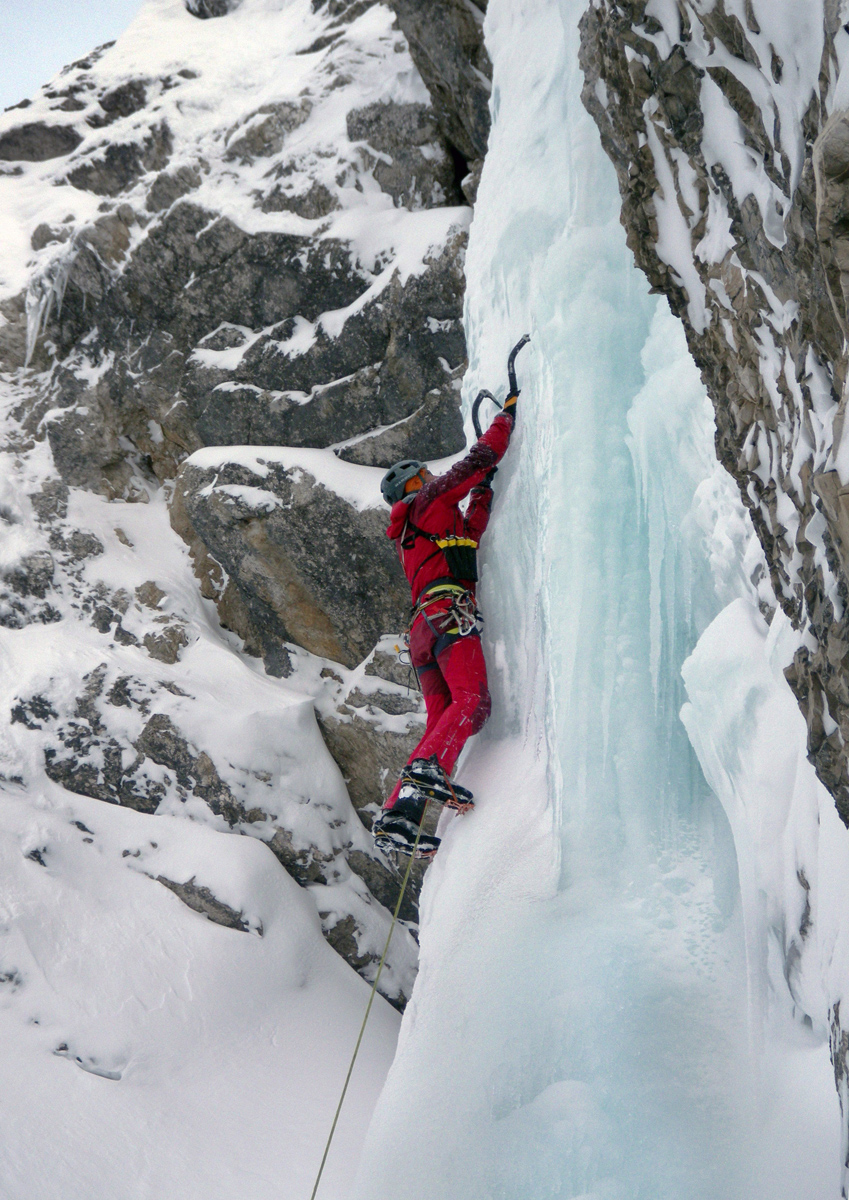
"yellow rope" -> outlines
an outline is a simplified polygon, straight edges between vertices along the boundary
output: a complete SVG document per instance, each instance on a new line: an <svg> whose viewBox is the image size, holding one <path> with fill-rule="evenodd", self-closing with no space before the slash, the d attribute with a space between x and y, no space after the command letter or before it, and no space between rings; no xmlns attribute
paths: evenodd
<svg viewBox="0 0 849 1200"><path fill-rule="evenodd" d="M334 1117L321 1162L310 1199L315 1200L330 1148L365 1030L386 958L417 850L427 809L430 802L428 798L424 809L394 911L390 928L374 982L371 991L363 1020Z"/></svg>

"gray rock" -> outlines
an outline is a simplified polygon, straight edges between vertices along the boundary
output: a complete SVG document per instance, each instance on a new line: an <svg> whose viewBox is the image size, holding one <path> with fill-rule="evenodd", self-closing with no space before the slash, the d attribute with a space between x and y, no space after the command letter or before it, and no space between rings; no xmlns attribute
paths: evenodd
<svg viewBox="0 0 849 1200"><path fill-rule="evenodd" d="M150 657L167 664L172 664L179 661L181 650L190 643L184 625L178 621L170 621L166 618L167 622L161 632L145 634L142 642Z"/></svg>
<svg viewBox="0 0 849 1200"><path fill-rule="evenodd" d="M172 149L172 141L170 132L164 123L153 128L143 142L122 144L109 143L101 156L92 158L76 167L68 173L67 180L74 187L100 195L113 197L128 189L147 171L161 171L166 165Z"/></svg>
<svg viewBox="0 0 849 1200"><path fill-rule="evenodd" d="M277 829L268 844L272 851L287 871L301 886L305 887L323 880L330 864L334 862L334 855L323 853L314 847L295 847L291 834L287 830Z"/></svg>
<svg viewBox="0 0 849 1200"><path fill-rule="evenodd" d="M0 161L13 161L40 162L70 154L84 139L72 126L66 125L49 126L40 122L13 128L0 136Z"/></svg>
<svg viewBox="0 0 849 1200"><path fill-rule="evenodd" d="M402 643L400 635L383 639L365 661L364 679L346 686L341 678L327 671L328 687L336 680L339 687L317 705L317 718L325 740L344 777L352 803L366 826L370 827L384 800L393 788L401 770L424 733L426 718L425 706L414 670L399 663L397 652L390 654L386 647Z"/></svg>
<svg viewBox="0 0 849 1200"><path fill-rule="evenodd" d="M27 355L27 324L26 297L23 292L0 302L0 313L5 319L5 323L0 326L0 364L4 370L12 371L25 367ZM43 358L43 350L33 361L33 369L43 365L39 360Z"/></svg>
<svg viewBox="0 0 849 1200"><path fill-rule="evenodd" d="M190 908L217 924L240 931L251 932L251 927L245 919L243 913L236 911L218 899L210 889L196 883L194 877L183 883L179 883L160 875L155 879L175 894ZM262 937L261 925L256 931Z"/></svg>
<svg viewBox="0 0 849 1200"><path fill-rule="evenodd" d="M417 688L402 688L384 687L378 691L364 691L358 687L348 693L345 699L345 706L356 710L369 709L372 716L383 714L396 716L416 713L424 721L424 711L421 694ZM414 733L420 737L421 729L415 729Z"/></svg>
<svg viewBox="0 0 849 1200"><path fill-rule="evenodd" d="M22 557L18 562L4 569L0 578L0 627L19 629L34 623L52 623L61 619L61 612L47 599L52 590L55 567L53 555L48 550L39 550Z"/></svg>
<svg viewBox="0 0 849 1200"><path fill-rule="evenodd" d="M356 936L358 930L353 917L348 915L333 922L330 912L319 912L325 937L328 942L339 954L353 965L358 971L370 964L371 958L370 954L361 955Z"/></svg>
<svg viewBox="0 0 849 1200"><path fill-rule="evenodd" d="M291 191L279 183L261 199L260 206L263 212L291 212L308 220L319 220L326 217L339 207L337 199L327 187L314 180L306 191Z"/></svg>
<svg viewBox="0 0 849 1200"><path fill-rule="evenodd" d="M145 84L142 80L131 80L113 89L100 97L99 103L101 108L108 115L105 123L109 123L120 118L130 116L144 108L147 101L147 90Z"/></svg>
<svg viewBox="0 0 849 1200"><path fill-rule="evenodd" d="M41 223L36 228L31 237L31 246L33 250L38 251L52 243L61 243L67 241L71 233L70 229L53 227L46 223Z"/></svg>
<svg viewBox="0 0 849 1200"><path fill-rule="evenodd" d="M214 813L223 817L231 826L238 824L243 817L243 811L234 799L230 790L220 777L213 761L205 751L195 752L168 716L156 713L148 720L135 744L138 753L173 771L177 781L186 791L204 799Z"/></svg>
<svg viewBox="0 0 849 1200"><path fill-rule="evenodd" d="M443 137L460 159L456 182L468 173L464 165L485 156L490 126L489 103L492 68L484 43L482 26L487 0L431 0L426 4L413 0L388 0L407 41L412 58L429 92ZM373 4L376 0L313 0L313 9L328 12L339 26L352 22ZM332 43L333 38L329 35L310 48L310 53Z"/></svg>
<svg viewBox="0 0 849 1200"><path fill-rule="evenodd" d="M147 211L156 212L169 208L179 199L199 186L201 181L201 174L195 167L183 166L172 172L163 172L155 178L147 197L146 204Z"/></svg>
<svg viewBox="0 0 849 1200"><path fill-rule="evenodd" d="M349 851L347 855L348 865L366 884L374 897L390 912L394 912L403 877L401 870L389 871L381 860L359 851ZM414 868L407 886L399 911L399 916L402 921L418 922L418 899L424 872L419 864L419 870L414 863Z"/></svg>
<svg viewBox="0 0 849 1200"><path fill-rule="evenodd" d="M186 9L193 15L203 19L219 17L224 16L233 11L238 7L240 0L184 0Z"/></svg>
<svg viewBox="0 0 849 1200"><path fill-rule="evenodd" d="M22 597L33 597L44 599L52 584L55 567L53 557L46 549L29 554L21 559L18 564L4 571L3 577L15 592Z"/></svg>
<svg viewBox="0 0 849 1200"><path fill-rule="evenodd" d="M48 777L73 792L128 806L142 812L154 813L165 792L162 781L149 779L141 770L143 755L131 755L130 766L124 767L125 752L131 747L109 733L98 709L98 701L103 690L106 667L104 663L84 679L84 688L71 718L62 720L45 697L40 696L19 700L12 710L12 723L19 722L30 728L51 728L51 740L44 750L45 769Z"/></svg>
<svg viewBox="0 0 849 1200"><path fill-rule="evenodd" d="M352 803L369 829L383 802L392 790L402 769L424 732L425 724L422 714L408 723L407 732L399 733L382 729L379 715L362 706L358 708L343 705L336 714L318 714L319 724L327 746L342 771Z"/></svg>
<svg viewBox="0 0 849 1200"><path fill-rule="evenodd" d="M367 286L367 277L351 258L347 246L329 239L316 243L305 237L267 233L251 236L227 220L185 201L177 204L147 236L119 278L103 275L94 285L71 270L63 304L61 337L70 346L90 327L93 317L85 304L93 290L109 295L108 312L100 311L97 319L113 328L115 338L133 322L171 336L179 349L189 349L223 323L262 329L298 315L313 321L323 312L348 307Z"/></svg>
<svg viewBox="0 0 849 1200"><path fill-rule="evenodd" d="M80 562L87 558L96 557L104 553L105 547L96 535L79 530L72 530L65 540L65 546L71 558L76 562Z"/></svg>
<svg viewBox="0 0 849 1200"><path fill-rule="evenodd" d="M118 439L113 421L109 420L97 393L92 391L87 398L87 403L73 406L60 413L48 424L47 433L55 465L65 483L97 490L109 489L120 494L130 478L130 471L126 463L126 454Z"/></svg>
<svg viewBox="0 0 849 1200"><path fill-rule="evenodd" d="M426 5L414 0L389 0L401 28L407 39L412 57L430 93L436 113L446 139L468 161L483 158L486 152L490 125L489 98L492 69L482 36L483 5L477 5L471 0L430 0Z"/></svg>
<svg viewBox="0 0 849 1200"><path fill-rule="evenodd" d="M39 492L30 494L29 499L38 520L44 523L49 523L54 520L63 520L67 514L67 506L70 492L64 481L53 479L43 482Z"/></svg>
<svg viewBox="0 0 849 1200"><path fill-rule="evenodd" d="M444 148L433 110L423 105L378 102L361 109L351 110L347 117L347 133L351 141L365 143L365 149L377 151L382 157L368 155L374 176L382 190L390 194L397 205L413 209L428 208L459 201L456 192L453 162Z"/></svg>
<svg viewBox="0 0 849 1200"><path fill-rule="evenodd" d="M385 513L374 509L360 512L301 469L287 470L272 461L259 474L238 463L225 461L214 468L201 468L188 461L179 471L171 506L172 524L185 539L197 536L214 559L224 568L239 596L250 627L237 630L250 646L258 647L268 662L285 642L293 642L318 655L353 666L362 661L385 631L402 627L408 602L407 587L385 532ZM251 506L250 488L276 499L277 504Z"/></svg>
<svg viewBox="0 0 849 1200"><path fill-rule="evenodd" d="M274 156L280 152L287 136L307 120L312 110L312 103L305 98L298 102L286 101L265 105L247 118L240 127L243 131L237 136L231 135L227 148L226 158L251 163L257 158Z"/></svg>
<svg viewBox="0 0 849 1200"><path fill-rule="evenodd" d="M813 148L812 163L816 187L816 232L830 298L844 337L849 337L849 218L849 194L846 187L846 178L849 171L849 115L839 111L828 119Z"/></svg>
<svg viewBox="0 0 849 1200"><path fill-rule="evenodd" d="M344 458L370 465L387 465L410 453L437 458L459 451L465 445L457 391L465 364L465 342L461 321L465 236L459 233L427 266L426 272L403 285L396 279L382 295L349 319L335 339L318 330L314 342L300 354L291 356L285 348L291 324L254 341L236 371L225 372L190 359L180 386L196 431L203 444L296 445L323 447L365 435L378 426L393 426L370 442L341 451Z"/></svg>
<svg viewBox="0 0 849 1200"><path fill-rule="evenodd" d="M377 647L366 661L365 672L367 676L380 678L411 691L420 691L415 673L409 663L409 655L406 662L401 661L399 655L403 648L400 638L395 644L399 648L390 652L381 646Z"/></svg>
<svg viewBox="0 0 849 1200"><path fill-rule="evenodd" d="M62 614L56 607L47 601L38 603L22 599L14 590L0 586L0 627L12 629L21 629L29 625L38 623L43 624L54 623L62 620Z"/></svg>
<svg viewBox="0 0 849 1200"><path fill-rule="evenodd" d="M451 382L441 389L435 389L426 396L423 404L409 417L381 432L364 438L338 452L344 460L361 465L388 467L403 458L414 457L424 460L438 459L462 449L465 444L458 394L460 378L456 388Z"/></svg>
<svg viewBox="0 0 849 1200"><path fill-rule="evenodd" d="M135 590L136 598L146 607L156 610L160 609L161 601L166 597L166 592L160 588L155 581L149 580L138 586Z"/></svg>
<svg viewBox="0 0 849 1200"><path fill-rule="evenodd" d="M463 177L460 182L461 190L466 200L470 205L475 206L477 199L477 195L484 163L484 159L481 158L470 161L468 165L469 169L468 174Z"/></svg>

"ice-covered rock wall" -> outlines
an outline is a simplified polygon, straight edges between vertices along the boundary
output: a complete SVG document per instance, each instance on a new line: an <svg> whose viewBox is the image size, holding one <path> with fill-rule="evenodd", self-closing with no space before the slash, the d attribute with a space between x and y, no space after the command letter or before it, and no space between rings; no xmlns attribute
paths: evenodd
<svg viewBox="0 0 849 1200"><path fill-rule="evenodd" d="M481 799L474 818L455 820L424 886L420 974L402 1026L397 1056L373 1120L356 1195L373 1197L435 1197L704 1197L835 1197L840 1190L840 1120L829 1056L829 1000L839 994L843 952L832 955L844 903L848 840L835 811L816 835L825 792L805 758L805 724L780 669L796 646L781 613L767 643L768 575L763 552L733 479L715 459L713 412L677 319L649 294L624 241L615 175L582 105L578 25L585 3L516 4L491 0L485 29L493 64L493 130L470 236L468 275L469 394L500 379L505 349L528 327L534 338L523 376L517 439L501 472L482 588L496 701L494 720L460 768Z"/></svg>
<svg viewBox="0 0 849 1200"><path fill-rule="evenodd" d="M845 607L846 575L841 494L845 475L840 450L843 425L846 315L840 276L843 148L845 137L839 76L849 45L837 5L814 3L607 4L591 3L581 24L585 99L618 172L628 244L654 287L665 293L684 327L716 409L718 456L737 481L765 551L771 586L759 583L765 612L777 604L806 636L788 676L808 721L810 755L842 814L846 809L847 760L841 714L847 705Z"/></svg>
<svg viewBox="0 0 849 1200"><path fill-rule="evenodd" d="M817 2L609 3L593 0L581 22L585 100L618 173L627 243L655 289L665 293L681 322L715 408L717 456L736 481L762 546L770 580L752 558L751 589L767 627L737 608L711 636L737 646L737 666L713 667L703 644L686 670L693 703L685 718L703 764L734 825L746 909L752 988L757 992L771 957L806 1021L830 1032L835 1075L846 1117L846 1035L840 1014L845 986L837 912L845 886L846 838L831 818L822 819L823 792L797 761L794 737L777 713L786 676L805 718L808 756L846 824L849 759L846 752L849 669L846 603L849 592L845 504L846 310L844 247L847 31L845 5Z"/></svg>

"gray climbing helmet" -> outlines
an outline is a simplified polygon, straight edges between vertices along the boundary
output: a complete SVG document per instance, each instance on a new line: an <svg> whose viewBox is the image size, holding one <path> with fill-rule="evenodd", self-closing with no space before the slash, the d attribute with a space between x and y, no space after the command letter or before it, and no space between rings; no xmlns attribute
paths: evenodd
<svg viewBox="0 0 849 1200"><path fill-rule="evenodd" d="M405 459L396 463L386 472L381 481L381 492L385 502L391 506L404 497L406 483L418 474L425 464L413 459Z"/></svg>

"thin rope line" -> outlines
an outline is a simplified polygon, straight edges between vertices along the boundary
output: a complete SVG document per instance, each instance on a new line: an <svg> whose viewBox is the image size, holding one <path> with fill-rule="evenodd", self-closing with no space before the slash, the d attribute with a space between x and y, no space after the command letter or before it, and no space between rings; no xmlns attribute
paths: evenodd
<svg viewBox="0 0 849 1200"><path fill-rule="evenodd" d="M362 1041L389 947L412 868L422 831L424 820L430 802L428 798L425 806L396 904L386 942L364 1016L337 1108L334 1117L310 1200L315 1199L354 1067Z"/></svg>

